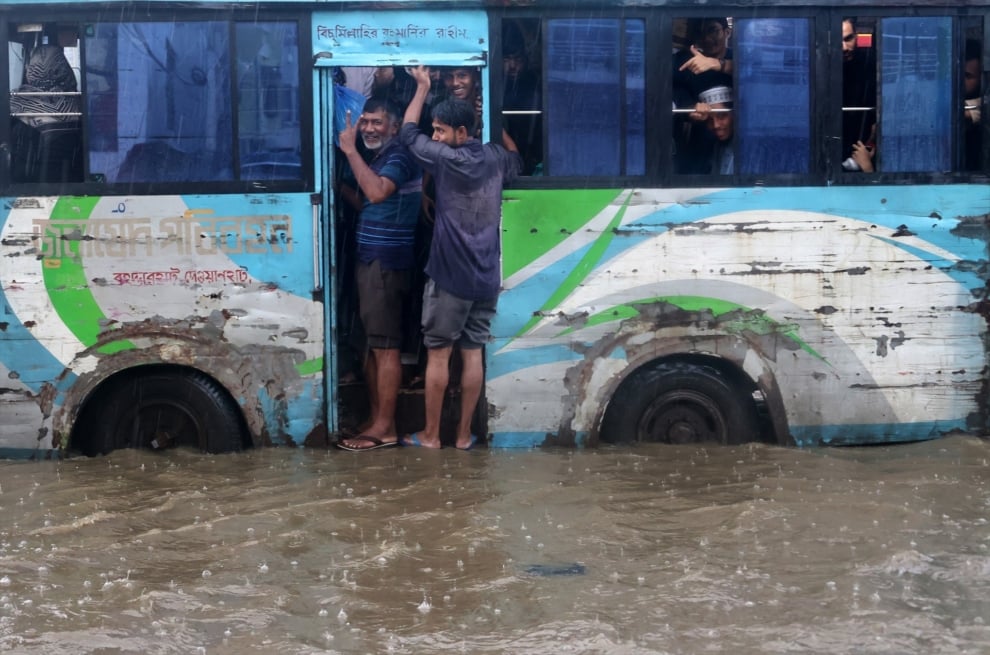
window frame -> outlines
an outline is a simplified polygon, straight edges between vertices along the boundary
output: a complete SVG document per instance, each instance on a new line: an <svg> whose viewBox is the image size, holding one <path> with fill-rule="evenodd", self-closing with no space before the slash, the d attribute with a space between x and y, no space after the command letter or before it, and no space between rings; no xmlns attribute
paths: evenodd
<svg viewBox="0 0 990 655"><path fill-rule="evenodd" d="M10 93L8 36L14 25L37 20L42 15L45 23L71 23L79 25L80 67L82 71L80 83L83 110L82 130L84 181L51 183L12 182L9 156L0 158L0 186L7 195L146 195L311 192L315 189L314 159L315 155L313 115L313 72L310 53L311 11L267 10L258 11L232 7L221 11L212 11L189 8L164 8L129 5L115 9L93 4L89 11L77 9L49 11L37 6L20 8L0 17L0 29L5 36L1 57L7 66L0 65L0 85L4 89L0 96L0 109L10 115ZM197 22L202 21L226 22L231 35L236 33L236 23L277 22L295 22L298 30L298 51L296 55L299 80L299 130L301 161L301 175L300 179L167 182L123 182L113 183L90 179L90 129L86 114L87 97L85 35L82 27L89 23L104 23ZM230 76L232 154L230 163L239 167L239 110L237 102L236 74ZM0 125L0 143L11 144L10 122ZM233 37L229 43L232 73L237 60L237 41Z"/></svg>
<svg viewBox="0 0 990 655"><path fill-rule="evenodd" d="M841 98L842 80L842 67L836 67L830 71L830 82L837 91L839 103L831 103L825 117L828 133L834 135L826 153L825 163L829 183L838 186L885 185L940 185L958 183L987 183L990 179L990 125L985 114L982 119L982 170L967 171L962 168L962 111L954 111L951 118L950 137L952 144L950 159L953 163L951 171L890 172L881 170L864 174L849 174L842 170L841 163L845 158L841 152L842 132ZM830 22L837 55L841 45L841 26L843 17L852 15L859 19L870 19L878 25L882 18L921 18L948 17L952 18L953 58L950 68L957 71L962 69L961 47L964 36L960 28L964 18L982 18L983 48L982 92L985 108L990 100L990 91L987 87L988 77L988 47L987 38L990 34L990 11L984 8L924 6L915 5L910 7L853 7L832 9ZM876 40L878 78L877 91L878 124L883 110L882 85L879 76L883 65L879 54L882 36ZM951 92L954 106L962 99L959 75L951 78ZM878 148L883 148L883 134L878 132Z"/></svg>
<svg viewBox="0 0 990 655"><path fill-rule="evenodd" d="M688 175L675 173L671 153L672 140L666 119L646 120L646 168L644 176L555 176L519 177L513 184L514 188L718 187L863 185L985 183L990 179L990 65L990 8L970 6L867 6L822 8L805 4L785 6L682 6L666 4L661 6L646 6L565 10L524 8L493 11L490 22L492 62L502 62L501 32L504 19L539 19L545 29L546 21L555 18L642 18L646 31L646 116L660 116L664 107L671 107L672 85L671 52L661 44L672 44L673 19L726 15L735 20L769 18L804 18L809 20L810 56L810 158L808 174L729 175ZM845 15L878 20L884 17L950 17L953 22L953 70L961 70L963 19L982 21L983 69L982 169L965 171L962 163L961 112L953 112L951 127L953 170L936 172L883 172L851 174L842 170L842 66L835 63L841 61L841 22ZM494 64L489 105L494 135L500 133L502 126L501 102L503 83L500 64ZM543 152L547 146L546 111L546 80L543 74ZM952 101L961 98L960 79L952 78ZM546 57L546 43L544 38L539 46ZM878 98L878 107L882 112L882 98Z"/></svg>

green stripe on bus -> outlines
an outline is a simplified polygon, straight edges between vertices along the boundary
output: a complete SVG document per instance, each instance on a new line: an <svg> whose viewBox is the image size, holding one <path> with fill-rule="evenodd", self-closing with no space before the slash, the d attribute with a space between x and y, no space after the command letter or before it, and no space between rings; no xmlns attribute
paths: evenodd
<svg viewBox="0 0 990 655"><path fill-rule="evenodd" d="M321 373L323 369L324 357L320 357L318 358L312 359L301 362L295 366L297 372L302 376L315 375L313 374Z"/></svg>
<svg viewBox="0 0 990 655"><path fill-rule="evenodd" d="M80 254L80 240L72 240L63 245L63 251L71 252L73 256L58 258L44 258L42 267L44 283L54 310L67 328L86 348L96 344L101 328L101 323L106 317L90 290ZM100 197L64 197L58 199L51 212L50 220L69 220L76 221L88 219ZM125 340L119 340L101 346L100 352L111 353L134 348L133 344Z"/></svg>
<svg viewBox="0 0 990 655"><path fill-rule="evenodd" d="M615 229L619 226L627 208L629 200L632 196L630 195L616 214L575 267L534 316L527 322L516 336L521 336L534 327L542 318L542 313L554 308L579 286L587 276L599 263L615 235Z"/></svg>
<svg viewBox="0 0 990 655"><path fill-rule="evenodd" d="M508 238L503 242L502 263L503 278L508 278L568 238L612 203L620 192L614 189L588 190L570 190L565 191L529 190L506 191L503 206L503 222Z"/></svg>
<svg viewBox="0 0 990 655"><path fill-rule="evenodd" d="M738 310L741 314L740 319L727 321L723 324L730 333L751 332L760 335L776 333L791 339L803 350L815 358L827 363L826 359L798 336L798 326L779 322L765 314L755 314L753 309L726 300L701 296L658 296L612 307L592 315L578 328L570 327L558 333L557 337L564 336L577 329L594 326L614 321L626 320L640 315L639 306L652 305L658 303L666 303L687 311L709 311L715 318Z"/></svg>

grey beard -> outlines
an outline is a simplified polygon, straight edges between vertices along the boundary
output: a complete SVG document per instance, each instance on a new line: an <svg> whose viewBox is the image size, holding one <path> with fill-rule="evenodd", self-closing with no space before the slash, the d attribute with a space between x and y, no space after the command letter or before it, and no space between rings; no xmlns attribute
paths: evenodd
<svg viewBox="0 0 990 655"><path fill-rule="evenodd" d="M382 139L377 141L377 145L370 144L366 138L362 136L362 140L364 144L365 148L371 151L376 152L382 149L391 139Z"/></svg>

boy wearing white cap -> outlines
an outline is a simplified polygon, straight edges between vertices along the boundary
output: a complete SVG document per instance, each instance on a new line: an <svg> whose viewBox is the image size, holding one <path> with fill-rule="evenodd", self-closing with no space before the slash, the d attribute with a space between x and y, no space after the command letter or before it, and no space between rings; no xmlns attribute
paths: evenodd
<svg viewBox="0 0 990 655"><path fill-rule="evenodd" d="M690 115L691 120L705 123L707 127L715 137L717 141L712 154L710 173L726 175L734 173L734 151L733 144L734 128L732 90L729 86L717 86L701 92L698 97L699 101Z"/></svg>

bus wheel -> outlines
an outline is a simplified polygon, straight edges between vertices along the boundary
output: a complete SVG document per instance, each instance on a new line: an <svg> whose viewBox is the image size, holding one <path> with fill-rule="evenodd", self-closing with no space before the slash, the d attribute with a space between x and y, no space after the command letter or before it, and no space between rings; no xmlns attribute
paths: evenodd
<svg viewBox="0 0 990 655"><path fill-rule="evenodd" d="M659 362L640 369L620 384L607 408L601 427L601 440L608 442L656 442L676 444L704 443L737 444L758 439L758 414L751 396L734 387L722 372L708 365L684 362Z"/></svg>
<svg viewBox="0 0 990 655"><path fill-rule="evenodd" d="M134 374L122 374L111 380L89 401L80 418L80 425L74 432L79 449L87 455L104 454L120 448L163 449L181 445L194 447L211 454L241 450L245 444L245 432L239 410L220 385L207 376L197 371L178 367L165 366L146 369Z"/></svg>

